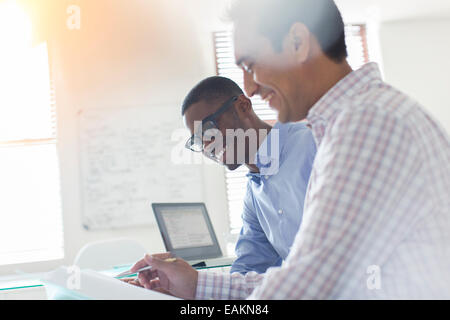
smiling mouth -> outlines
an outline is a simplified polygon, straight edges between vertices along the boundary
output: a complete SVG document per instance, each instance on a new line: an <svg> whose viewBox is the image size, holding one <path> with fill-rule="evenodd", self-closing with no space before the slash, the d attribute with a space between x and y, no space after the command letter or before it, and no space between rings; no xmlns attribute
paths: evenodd
<svg viewBox="0 0 450 320"><path fill-rule="evenodd" d="M272 107L274 106L271 103L272 98L276 95L275 94L273 91L263 97L262 99L266 102Z"/></svg>

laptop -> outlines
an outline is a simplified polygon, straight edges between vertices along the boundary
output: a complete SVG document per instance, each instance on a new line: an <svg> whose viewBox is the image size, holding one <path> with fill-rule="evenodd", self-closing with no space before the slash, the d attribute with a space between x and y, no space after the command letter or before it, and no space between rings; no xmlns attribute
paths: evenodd
<svg viewBox="0 0 450 320"><path fill-rule="evenodd" d="M231 265L236 257L231 257L223 256L213 227L211 223L210 218L204 203L153 203L152 206L154 213L166 250L190 263L193 267L200 268L225 267Z"/></svg>

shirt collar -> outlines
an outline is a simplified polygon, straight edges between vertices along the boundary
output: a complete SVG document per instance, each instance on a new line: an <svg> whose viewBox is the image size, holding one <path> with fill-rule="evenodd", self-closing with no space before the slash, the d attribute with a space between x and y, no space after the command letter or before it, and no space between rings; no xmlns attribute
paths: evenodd
<svg viewBox="0 0 450 320"><path fill-rule="evenodd" d="M308 122L312 125L317 121L329 121L335 114L343 109L346 105L341 103L344 99L353 97L367 87L376 83L381 83L382 79L378 64L374 63L368 63L359 69L350 73L340 81L325 94L310 110L307 117Z"/></svg>

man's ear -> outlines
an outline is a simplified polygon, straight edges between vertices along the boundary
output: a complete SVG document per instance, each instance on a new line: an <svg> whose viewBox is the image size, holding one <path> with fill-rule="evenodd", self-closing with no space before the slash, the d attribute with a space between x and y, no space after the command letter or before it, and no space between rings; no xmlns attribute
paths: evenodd
<svg viewBox="0 0 450 320"><path fill-rule="evenodd" d="M295 61L298 63L304 63L308 58L310 51L310 38L311 34L308 28L303 24L299 22L295 22L291 27L284 44L285 50L295 55Z"/></svg>
<svg viewBox="0 0 450 320"><path fill-rule="evenodd" d="M252 105L251 100L244 95L243 94L239 96L238 99L235 104L235 108L238 115L241 119L245 119L246 118L250 115L250 111L252 110Z"/></svg>

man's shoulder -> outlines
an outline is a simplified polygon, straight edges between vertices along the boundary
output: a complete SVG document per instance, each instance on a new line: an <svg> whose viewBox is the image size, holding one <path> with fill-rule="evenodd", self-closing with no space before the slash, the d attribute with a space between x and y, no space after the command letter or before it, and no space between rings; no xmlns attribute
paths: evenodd
<svg viewBox="0 0 450 320"><path fill-rule="evenodd" d="M288 135L286 140L286 145L290 146L290 149L294 149L295 152L303 154L307 153L314 157L316 150L316 143L313 136L312 131L304 122L299 122L297 123L292 123L288 131Z"/></svg>
<svg viewBox="0 0 450 320"><path fill-rule="evenodd" d="M305 140L313 139L312 133L310 128L308 128L306 122L292 122L290 123L277 123L275 127L279 129L280 131L284 133L284 139L290 143L301 143Z"/></svg>
<svg viewBox="0 0 450 320"><path fill-rule="evenodd" d="M416 101L408 95L386 83L383 83L355 96L345 102L345 106L340 109L330 121L327 133L329 135L335 136L337 131L351 133L353 129L369 131L373 134L377 131L385 131L387 123L395 123L396 133L406 129L410 133L415 132L425 119L426 115L425 109Z"/></svg>
<svg viewBox="0 0 450 320"><path fill-rule="evenodd" d="M371 108L370 111L382 115L389 114L400 119L406 119L408 115L412 114L419 109L422 109L418 102L416 101L408 95L394 87L386 83L383 82L378 85L373 87L368 90L357 95L351 100L350 107L346 113L355 113L368 111L367 108Z"/></svg>
<svg viewBox="0 0 450 320"><path fill-rule="evenodd" d="M277 122L274 127L274 128L278 128L281 130L286 130L292 132L307 130L309 129L306 124L305 122L291 122L285 123Z"/></svg>
<svg viewBox="0 0 450 320"><path fill-rule="evenodd" d="M280 161L283 162L287 159L292 162L292 161L297 162L302 160L300 159L310 159L314 158L317 150L315 141L311 130L305 122L296 122L294 123L290 123L280 124L280 138L283 139L282 147L280 151Z"/></svg>

